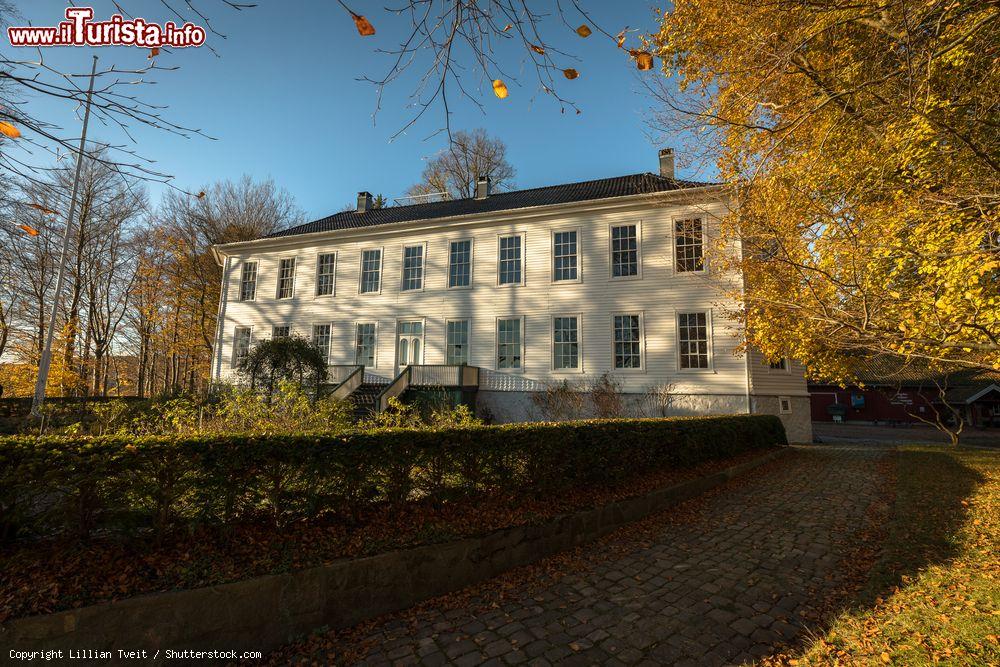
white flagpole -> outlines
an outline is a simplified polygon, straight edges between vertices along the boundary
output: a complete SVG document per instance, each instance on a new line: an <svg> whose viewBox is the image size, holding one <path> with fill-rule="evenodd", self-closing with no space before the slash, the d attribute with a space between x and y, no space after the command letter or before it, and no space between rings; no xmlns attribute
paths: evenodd
<svg viewBox="0 0 1000 667"><path fill-rule="evenodd" d="M85 147L96 68L98 58L94 55L86 103L82 131L70 207L67 218L57 278L44 348L40 359L33 401L31 408L31 415L36 418L40 417L40 411L44 402L47 382L51 361L52 346L64 282L77 203L77 198Z"/></svg>

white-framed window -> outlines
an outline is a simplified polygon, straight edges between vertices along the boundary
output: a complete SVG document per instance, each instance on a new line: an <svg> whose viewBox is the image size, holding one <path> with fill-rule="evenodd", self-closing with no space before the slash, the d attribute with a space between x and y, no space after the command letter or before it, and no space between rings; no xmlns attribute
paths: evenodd
<svg viewBox="0 0 1000 667"><path fill-rule="evenodd" d="M237 369L246 358L249 353L252 339L252 328L248 326L237 326L234 330L234 337L232 366Z"/></svg>
<svg viewBox="0 0 1000 667"><path fill-rule="evenodd" d="M279 260L279 269L276 294L276 299L284 299L291 298L294 293L295 258L284 258Z"/></svg>
<svg viewBox="0 0 1000 667"><path fill-rule="evenodd" d="M382 248L363 249L361 255L361 265L359 291L363 294L380 292L381 288L382 252Z"/></svg>
<svg viewBox="0 0 1000 667"><path fill-rule="evenodd" d="M446 364L451 365L460 365L469 363L469 348L470 326L469 320L448 320L446 324Z"/></svg>
<svg viewBox="0 0 1000 667"><path fill-rule="evenodd" d="M575 282L579 280L579 234L577 230L552 232L552 255L553 259L552 272L552 282Z"/></svg>
<svg viewBox="0 0 1000 667"><path fill-rule="evenodd" d="M471 239L450 241L449 248L448 281L448 288L460 288L471 287L472 281L472 257L473 243Z"/></svg>
<svg viewBox="0 0 1000 667"><path fill-rule="evenodd" d="M577 371L581 369L580 358L580 318L576 315L561 315L552 317L552 369L558 371Z"/></svg>
<svg viewBox="0 0 1000 667"><path fill-rule="evenodd" d="M322 324L314 324L312 328L312 342L320 351L324 360L328 365L330 360L330 350L332 338L332 325L327 322Z"/></svg>
<svg viewBox="0 0 1000 667"><path fill-rule="evenodd" d="M330 296L335 294L335 288L336 264L337 260L336 253L326 253L318 255L317 262L316 296Z"/></svg>
<svg viewBox="0 0 1000 667"><path fill-rule="evenodd" d="M519 370L523 368L523 317L510 317L506 318L498 318L496 326L496 370Z"/></svg>
<svg viewBox="0 0 1000 667"><path fill-rule="evenodd" d="M277 325L272 327L272 339L286 338L290 336L291 330L290 325Z"/></svg>
<svg viewBox="0 0 1000 667"><path fill-rule="evenodd" d="M779 414L790 414L792 411L792 405L790 397L784 396L778 396L779 408Z"/></svg>
<svg viewBox="0 0 1000 667"><path fill-rule="evenodd" d="M241 274L239 296L239 301L254 301L256 293L257 275L258 263L254 261L242 263Z"/></svg>
<svg viewBox="0 0 1000 667"><path fill-rule="evenodd" d="M423 290L425 245L403 246L402 271L402 282L401 287L402 291L416 291Z"/></svg>
<svg viewBox="0 0 1000 667"><path fill-rule="evenodd" d="M377 327L374 322L356 323L355 351L355 364L372 368L376 366Z"/></svg>
<svg viewBox="0 0 1000 667"><path fill-rule="evenodd" d="M642 315L637 313L622 313L612 315L613 343L613 368L617 370L633 369L638 370L643 368Z"/></svg>
<svg viewBox="0 0 1000 667"><path fill-rule="evenodd" d="M704 271L704 226L701 218L687 218L674 220L675 256L675 262L676 272L697 272Z"/></svg>
<svg viewBox="0 0 1000 667"><path fill-rule="evenodd" d="M639 228L637 224L625 224L621 225L612 225L609 232L610 240L610 278L615 279L632 278L641 276L641 264L639 242Z"/></svg>
<svg viewBox="0 0 1000 667"><path fill-rule="evenodd" d="M682 370L710 369L710 354L709 317L707 312L691 312L677 314L679 367Z"/></svg>
<svg viewBox="0 0 1000 667"><path fill-rule="evenodd" d="M769 363L769 370L774 371L783 371L787 372L789 370L789 366L788 362L786 358L782 358L778 360Z"/></svg>
<svg viewBox="0 0 1000 667"><path fill-rule="evenodd" d="M502 286L507 285L524 285L523 261L524 251L524 234L514 234L500 236L498 240L498 284Z"/></svg>

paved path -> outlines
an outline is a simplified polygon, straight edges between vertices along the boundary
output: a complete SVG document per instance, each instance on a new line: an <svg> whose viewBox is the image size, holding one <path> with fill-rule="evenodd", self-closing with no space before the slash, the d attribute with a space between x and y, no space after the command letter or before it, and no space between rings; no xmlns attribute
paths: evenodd
<svg viewBox="0 0 1000 667"><path fill-rule="evenodd" d="M921 424L894 426L865 424L856 422L838 423L813 421L814 442L849 444L863 444L879 443L891 445L906 444L950 444L950 440L941 432L931 427ZM966 427L961 435L961 444L968 446L988 446L1000 448L1000 428L983 429Z"/></svg>
<svg viewBox="0 0 1000 667"><path fill-rule="evenodd" d="M458 603L448 598L345 638L334 638L338 654L368 664L476 665L481 664L632 664L717 665L746 663L799 636L819 605L840 584L844 574L838 563L863 541L862 527L884 513L884 448L804 447L674 512L668 512L585 549L564 575L532 574L502 593L484 592ZM306 659L313 644L299 647L299 657Z"/></svg>

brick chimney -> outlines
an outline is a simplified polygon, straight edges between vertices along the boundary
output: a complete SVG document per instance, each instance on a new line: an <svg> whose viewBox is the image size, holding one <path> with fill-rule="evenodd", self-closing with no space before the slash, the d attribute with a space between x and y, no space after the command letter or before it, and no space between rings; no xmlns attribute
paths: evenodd
<svg viewBox="0 0 1000 667"><path fill-rule="evenodd" d="M362 213L373 209L373 199L371 193L364 191L360 191L357 196L357 212Z"/></svg>
<svg viewBox="0 0 1000 667"><path fill-rule="evenodd" d="M659 150L659 170L660 176L671 179L675 178L675 156L672 148L664 148Z"/></svg>
<svg viewBox="0 0 1000 667"><path fill-rule="evenodd" d="M476 186L476 190L475 199L484 199L490 196L491 192L491 178L487 175L479 177Z"/></svg>

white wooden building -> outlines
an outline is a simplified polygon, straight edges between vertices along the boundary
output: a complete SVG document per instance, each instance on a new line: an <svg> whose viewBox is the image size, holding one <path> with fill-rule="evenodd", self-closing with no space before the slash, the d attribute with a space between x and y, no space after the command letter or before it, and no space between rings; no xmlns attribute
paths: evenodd
<svg viewBox="0 0 1000 667"><path fill-rule="evenodd" d="M739 277L714 268L710 242L729 203L725 186L674 179L672 151L660 153L660 171L495 194L484 178L474 198L372 209L370 193L359 193L357 208L254 240L215 247L224 269L213 380L233 382L240 357L255 341L292 333L315 340L327 354L339 394L382 399L428 384L471 390L480 409L500 422L542 418L531 395L563 380L581 388L607 372L621 385L631 413L652 414L651 390L668 386L670 414L779 413L793 442L810 440L809 399L801 367L794 363L767 364L760 355L739 353L738 323L729 318L732 291L740 289Z"/></svg>

